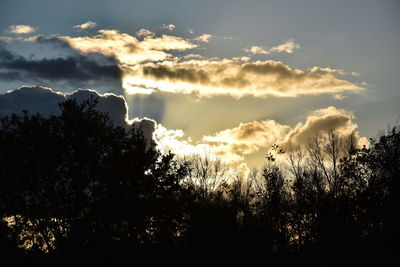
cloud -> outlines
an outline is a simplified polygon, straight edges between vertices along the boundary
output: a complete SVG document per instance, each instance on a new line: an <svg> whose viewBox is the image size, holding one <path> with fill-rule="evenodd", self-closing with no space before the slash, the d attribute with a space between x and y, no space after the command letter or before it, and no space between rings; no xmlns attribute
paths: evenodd
<svg viewBox="0 0 400 267"><path fill-rule="evenodd" d="M208 43L212 36L211 34L203 34L193 39L194 40L201 42Z"/></svg>
<svg viewBox="0 0 400 267"><path fill-rule="evenodd" d="M162 29L166 29L171 31L175 29L176 27L175 25L171 24L163 24L159 27Z"/></svg>
<svg viewBox="0 0 400 267"><path fill-rule="evenodd" d="M266 47L260 46L252 46L249 48L245 48L245 51L252 54L269 54L270 52Z"/></svg>
<svg viewBox="0 0 400 267"><path fill-rule="evenodd" d="M28 34L33 33L37 31L37 28L35 28L29 25L11 25L9 28L9 33L18 34Z"/></svg>
<svg viewBox="0 0 400 267"><path fill-rule="evenodd" d="M19 114L24 110L26 110L33 114L38 113L42 114L45 116L60 114L59 113L58 103L65 100L65 95L61 93L55 92L51 88L42 87L36 86L38 87L22 87L16 90L10 91L4 94L0 94L0 115L3 116L8 114L15 113Z"/></svg>
<svg viewBox="0 0 400 267"><path fill-rule="evenodd" d="M334 96L333 94L333 98L336 100L345 100L343 99L347 98L347 96L339 94L335 94Z"/></svg>
<svg viewBox="0 0 400 267"><path fill-rule="evenodd" d="M172 58L172 55L164 51L175 50L181 51L194 48L196 47L196 45L179 37L167 35L163 35L160 37L155 37L151 35L146 36L141 42L133 36L126 33L121 33L116 30L98 30L99 34L94 36L72 37L65 36L59 38L65 41L73 48L84 54L95 53L101 53L108 56L115 56L121 64L134 65L147 61L160 61Z"/></svg>
<svg viewBox="0 0 400 267"><path fill-rule="evenodd" d="M241 123L236 127L223 130L210 135L203 136L201 140L195 142L189 137L185 137L183 130L177 130L167 129L159 124L154 134L159 147L165 151L169 150L179 155L187 155L196 154L202 156L207 155L214 159L219 157L225 162L231 164L237 164L246 160L249 156L254 155L270 148L273 144L277 144L285 149L291 148L294 149L300 146L307 146L310 139L316 136L326 137L330 131L335 131L341 137L346 137L352 134L356 139L360 147L369 144L367 138L361 137L358 131L358 125L352 121L355 118L353 113L340 109L331 106L326 108L316 110L310 113L304 122L300 122L294 127L281 124L273 120L264 120Z"/></svg>
<svg viewBox="0 0 400 267"><path fill-rule="evenodd" d="M75 85L89 85L104 84L119 85L122 78L122 71L115 59L101 55L84 56L77 54L72 56L51 58L34 59L30 58L26 58L20 55L17 55L5 49L0 47L0 80L12 81L10 80L38 83L43 83L59 81L63 81Z"/></svg>
<svg viewBox="0 0 400 267"><path fill-rule="evenodd" d="M143 28L141 29L137 32L136 31L136 35L141 37L143 36L147 37L145 36L154 36L155 34L156 33L152 32L149 30Z"/></svg>
<svg viewBox="0 0 400 267"><path fill-rule="evenodd" d="M185 54L184 59L200 59L204 57L198 54L191 53L186 55Z"/></svg>
<svg viewBox="0 0 400 267"><path fill-rule="evenodd" d="M68 99L76 99L79 103L92 97L99 99L96 109L102 112L107 112L115 125L120 125L126 127L132 126L142 130L147 140L155 140L158 147L164 152L172 151L178 155L191 155L196 154L202 156L208 155L212 159L221 158L225 163L236 164L244 162L247 158L269 148L273 144L278 144L283 148L300 146L308 144L309 139L317 135L326 136L332 129L342 137L352 134L356 137L359 146L370 144L366 138L360 136L357 125L354 121L354 114L348 111L336 108L332 106L311 112L305 120L292 127L285 125L273 120L264 120L241 123L235 127L219 131L213 134L207 135L195 142L189 137L185 137L184 130L174 129L168 129L151 119L145 118L128 119L128 107L124 97L111 94L100 94L93 90L78 90L68 94L57 92L45 87L35 86L37 87L23 87L0 95L0 115L19 113L26 109L31 113L39 113L45 116L60 114L59 103Z"/></svg>
<svg viewBox="0 0 400 267"><path fill-rule="evenodd" d="M326 108L316 110L311 112L304 123L300 122L288 133L283 144L287 146L289 145L295 147L302 145L307 145L308 141L312 138L318 135L321 136L325 136L331 131L335 131L338 135L343 137L352 134L356 134L357 137L360 138L357 131L358 125L353 122L353 120L355 117L353 113L342 109L338 109L335 107L331 106Z"/></svg>
<svg viewBox="0 0 400 267"><path fill-rule="evenodd" d="M269 54L273 52L280 52L293 53L294 51L294 49L300 49L300 45L295 43L293 40L289 40L284 43L273 47L269 49L267 47L261 46L253 46L244 49L245 51L254 55L257 54Z"/></svg>
<svg viewBox="0 0 400 267"><path fill-rule="evenodd" d="M327 93L334 94L342 92L358 92L364 89L348 81L338 78L344 73L340 70L316 67L303 70L293 68L279 61L266 61L244 62L239 58L235 59L211 60L192 60L181 62L166 61L159 63L146 63L131 69L129 73L131 86L143 86L148 89L157 90L175 93L196 94L201 97L208 97L218 95L227 95L238 98L245 96L265 97L270 95L282 97L294 97L302 95L314 95Z"/></svg>
<svg viewBox="0 0 400 267"><path fill-rule="evenodd" d="M273 96L280 97L295 97L303 95L311 95L326 94L341 95L346 92L361 92L363 88L343 78L344 71L328 68L314 67L307 69L299 69L293 68L283 62L270 60L264 61L250 61L249 57L236 57L228 59L211 58L203 60L200 55L194 54L181 55L175 53L195 49L198 45L180 37L168 35L155 36L150 30L142 29L137 32L137 36L144 37L140 40L127 33L122 33L117 30L101 29L97 35L72 37L68 36L52 36L48 37L36 36L25 38L18 37L18 41L42 43L56 43L71 48L79 55L72 58L57 59L65 65L69 64L74 67L67 70L66 74L77 67L72 61L84 62L88 66L97 67L84 61L84 57L91 58L93 54L101 54L106 57L115 58L114 70L120 70L120 84L128 94L150 94L157 91L186 94L194 94L200 97L209 97L223 95L239 98L244 96L263 97ZM283 44L270 48L254 46L249 49L250 53L290 52L299 47L293 40L289 40ZM21 76L17 69L8 69L7 72L0 73L0 79L7 80ZM198 40L208 41L210 36L206 34L198 36ZM47 65L51 65L56 59L42 59ZM85 75L85 71L81 70L75 77L81 77ZM106 64L97 64L99 68L106 69ZM39 64L38 60L32 60L31 64ZM43 74L39 72L36 76L40 78ZM84 87L94 87L94 83Z"/></svg>
<svg viewBox="0 0 400 267"><path fill-rule="evenodd" d="M167 129L162 124L158 124L155 130L154 134L154 138L157 144L157 147L164 153L170 151L175 154L180 156L187 155L199 155L203 156L208 155L215 160L216 155L210 151L209 145L203 144L195 144L190 137L186 138L183 130L177 129Z"/></svg>
<svg viewBox="0 0 400 267"><path fill-rule="evenodd" d="M300 45L295 43L294 42L293 40L289 40L284 43L280 45L273 47L269 50L272 52L280 52L293 53L294 49L300 49Z"/></svg>
<svg viewBox="0 0 400 267"><path fill-rule="evenodd" d="M100 94L93 90L88 89L84 90L80 89L70 94L66 94L65 97L67 99L75 99L79 104L86 100L92 98L98 98L99 101L96 108L99 111L108 113L114 124L114 125L118 125L123 126L127 123L128 119L128 106L125 101L125 100L122 96L118 96L114 94L108 93L104 94Z"/></svg>
<svg viewBox="0 0 400 267"><path fill-rule="evenodd" d="M111 93L101 94L98 93L94 90L78 90L68 94L54 91L50 88L38 86L30 87L26 86L0 95L0 115L2 116L14 113L20 114L23 110L27 110L32 114L39 113L44 116L47 117L51 115L58 115L61 111L58 104L68 99L74 99L79 103L92 97L98 99L98 103L96 107L97 111L108 113L114 125L126 127L132 126L143 131L145 137L148 141L152 140L152 136L156 126L156 121L146 118L141 119L137 118L130 120L128 118L128 107L124 98Z"/></svg>
<svg viewBox="0 0 400 267"><path fill-rule="evenodd" d="M241 123L236 127L218 132L210 136L204 136L202 140L206 142L217 155L226 158L233 160L238 159L243 159L244 156L257 152L261 149L268 147L272 144L279 141L285 135L289 128L289 126L280 124L273 120L266 120L262 121L254 121L245 123Z"/></svg>
<svg viewBox="0 0 400 267"><path fill-rule="evenodd" d="M89 21L82 24L78 25L77 25L73 27L75 30L85 30L96 27L97 25L97 23L95 22Z"/></svg>

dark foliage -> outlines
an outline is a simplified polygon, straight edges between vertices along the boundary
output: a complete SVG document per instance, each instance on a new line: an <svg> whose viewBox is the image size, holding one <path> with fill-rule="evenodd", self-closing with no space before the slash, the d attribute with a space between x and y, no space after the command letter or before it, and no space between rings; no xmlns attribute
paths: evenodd
<svg viewBox="0 0 400 267"><path fill-rule="evenodd" d="M333 254L345 256L368 255L374 254L380 257L394 257L399 255L400 150L400 133L396 127L372 143L370 148L357 149L349 137L344 154L337 149L340 139L332 132L325 145L310 141L308 161L300 164L304 155L285 152L277 146L272 147L279 154L287 154L291 164L286 170L277 164L273 154L267 155L268 163L260 176L255 172L245 181L239 177L224 181L227 174L221 163L200 159L177 161L172 154L161 155L152 143L149 147L139 130L113 126L107 115L95 111L96 100L92 99L81 104L69 99L60 105L61 115L47 118L27 113L0 118L0 251L15 264L36 260L43 263L57 261L73 265L78 259L105 256L117 258L123 255L141 256L144 250L152 249L157 256L157 249L171 248L192 249L190 255L197 251L197 257L208 257L204 250L216 251L226 249L240 253L227 258L264 261L273 256L289 256L304 258L314 255L328 256ZM324 152L331 163L328 168L321 159Z"/></svg>

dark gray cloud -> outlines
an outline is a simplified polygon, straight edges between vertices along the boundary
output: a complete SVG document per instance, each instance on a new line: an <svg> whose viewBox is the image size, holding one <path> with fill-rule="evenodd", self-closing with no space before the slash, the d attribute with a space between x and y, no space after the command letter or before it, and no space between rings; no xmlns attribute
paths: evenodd
<svg viewBox="0 0 400 267"><path fill-rule="evenodd" d="M22 87L22 88L12 91L0 95L0 115L5 115L13 113L20 113L24 110L28 111L31 113L39 113L45 116L60 114L60 110L57 104L65 100L65 95L57 93L48 88L40 87Z"/></svg>
<svg viewBox="0 0 400 267"><path fill-rule="evenodd" d="M156 122L153 120L145 118L141 119L136 119L130 122L129 122L127 117L128 111L128 107L125 101L124 97L109 93L101 95L94 90L78 90L70 94L66 94L54 91L49 88L38 86L33 87L22 87L16 90L10 91L4 94L0 94L0 116L15 113L19 114L25 110L32 114L38 113L46 117L52 115L58 115L61 111L58 104L68 99L74 99L79 103L93 97L98 99L97 110L103 112L108 113L114 124L125 127L134 127L142 130L147 140L151 140L155 128Z"/></svg>
<svg viewBox="0 0 400 267"><path fill-rule="evenodd" d="M5 49L0 47L0 79L7 80L11 80L30 81L34 82L39 81L67 81L72 84L76 83L80 85L86 82L94 82L110 84L111 83L120 83L122 78L122 72L116 62L112 62L112 59L108 58L104 64L99 63L95 56L89 57L90 56L77 55L65 57L34 59L26 58L23 56L15 54Z"/></svg>

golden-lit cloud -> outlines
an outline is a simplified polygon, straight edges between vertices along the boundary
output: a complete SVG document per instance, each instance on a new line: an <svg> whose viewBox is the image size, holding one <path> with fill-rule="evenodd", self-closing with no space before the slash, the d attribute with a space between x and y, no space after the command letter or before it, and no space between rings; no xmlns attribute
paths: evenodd
<svg viewBox="0 0 400 267"><path fill-rule="evenodd" d="M269 50L272 52L280 52L293 53L294 49L300 49L300 45L295 43L293 40L289 40L284 43L280 45L273 47Z"/></svg>
<svg viewBox="0 0 400 267"><path fill-rule="evenodd" d="M136 33L137 36L154 36L155 34L155 33L147 29L141 28L143 29L141 29L138 31Z"/></svg>
<svg viewBox="0 0 400 267"><path fill-rule="evenodd" d="M135 36L112 29L101 29L96 35L71 37L67 36L52 36L47 38L57 39L67 43L81 54L100 53L107 56L114 56L123 72L121 84L128 94L150 94L156 91L185 94L192 94L202 97L209 97L223 95L239 98L246 96L261 97L275 96L280 97L295 97L305 95L332 94L338 100L345 92L361 92L363 88L343 78L345 71L329 68L313 67L306 69L296 69L282 62L273 60L259 61L251 61L251 57L215 58L206 58L194 53L183 55L176 53L200 47L199 45L179 37L171 35L165 35L157 36L152 32L146 29L140 29ZM290 52L300 47L291 40L269 49L255 46L250 48L251 53ZM12 40L4 38L3 42L10 42L19 38L23 41L32 42L43 40L43 36L36 36L28 38L16 37ZM208 41L211 35L203 34L195 39L204 42Z"/></svg>
<svg viewBox="0 0 400 267"><path fill-rule="evenodd" d="M183 130L173 130L167 129L159 124L157 127L154 135L160 148L164 151L171 151L179 155L188 155L195 154L203 156L206 155L212 158L220 158L225 162L231 164L237 164L245 161L248 156L270 148L273 144L277 144L285 149L291 147L292 149L301 146L307 146L308 142L316 136L327 136L330 131L334 131L340 137L345 137L351 135L355 137L359 147L369 144L367 138L361 137L358 131L358 125L352 120L355 118L353 113L331 106L326 108L316 110L310 113L304 122L299 122L295 127L291 128L290 126L281 124L273 120L254 121L245 123L241 123L236 127L223 130L210 135L205 135L199 141L195 142L189 137L185 137Z"/></svg>
<svg viewBox="0 0 400 267"><path fill-rule="evenodd" d="M194 40L202 42L208 43L212 36L211 34L203 34L195 38L194 39Z"/></svg>
<svg viewBox="0 0 400 267"><path fill-rule="evenodd" d="M252 54L268 54L270 53L266 47L260 46L252 46L249 48L245 48L245 51Z"/></svg>
<svg viewBox="0 0 400 267"><path fill-rule="evenodd" d="M11 25L9 28L9 33L18 34L28 34L33 33L37 31L37 28L35 28L29 25Z"/></svg>
<svg viewBox="0 0 400 267"><path fill-rule="evenodd" d="M196 45L179 37L166 35L162 35L161 37L155 37L152 35L148 35L141 41L129 34L120 32L116 30L103 30L98 30L99 34L94 36L72 37L60 37L71 45L75 49L85 54L90 53L101 53L108 56L115 56L121 64L134 65L147 61L160 61L172 58L170 53L165 52L165 50L184 50L196 47Z"/></svg>
<svg viewBox="0 0 400 267"><path fill-rule="evenodd" d="M236 150L240 150L244 154L249 154L255 151L258 147L275 142L281 138L285 133L290 126L282 125L273 120L265 120L263 121L255 121L244 123L240 123L238 127L233 128L224 130L210 136L204 136L203 140L209 143L229 144L233 146Z"/></svg>
<svg viewBox="0 0 400 267"><path fill-rule="evenodd" d="M354 121L355 117L353 113L342 109L338 109L332 106L326 108L313 111L309 115L304 123L300 122L288 133L282 145L287 146L296 147L306 145L310 139L316 136L326 136L330 131L334 131L339 137L345 137L352 134L356 137L360 144L366 144L366 137L360 137L357 130L358 126Z"/></svg>
<svg viewBox="0 0 400 267"><path fill-rule="evenodd" d="M68 36L52 36L48 37L36 36L25 38L18 36L0 41L9 43L13 41L38 42L56 39L68 44L83 56L93 53L100 53L106 56L114 57L121 73L120 80L125 94L151 94L158 91L181 94L191 94L200 97L229 96L238 99L245 96L260 97L296 97L306 95L330 94L337 100L343 99L347 93L355 93L364 90L360 85L343 78L349 76L344 71L330 68L313 67L305 69L296 69L280 61L268 60L252 61L250 57L217 58L207 58L195 53L181 53L199 47L199 45L177 36L163 34L159 36L149 30L142 28L134 36L114 29L101 29L94 35L86 35L74 37ZM294 41L290 40L283 44L270 48L252 46L250 49L251 53L290 52L299 47ZM212 35L203 34L196 38L200 42L207 42Z"/></svg>
<svg viewBox="0 0 400 267"><path fill-rule="evenodd" d="M96 27L97 23L96 22L88 21L82 24L77 25L73 27L76 30L85 30Z"/></svg>
<svg viewBox="0 0 400 267"><path fill-rule="evenodd" d="M255 45L244 49L245 51L254 55L257 54L269 54L273 52L280 52L293 53L295 49L300 49L300 45L296 43L291 39L284 43L273 47L268 49L267 47L263 46L257 46Z"/></svg>
<svg viewBox="0 0 400 267"><path fill-rule="evenodd" d="M200 59L204 57L198 54L190 53L192 54L188 54L183 57L185 59Z"/></svg>
<svg viewBox="0 0 400 267"><path fill-rule="evenodd" d="M282 62L269 60L265 61L243 62L241 58L234 59L190 60L181 62L169 61L142 64L131 69L128 74L132 82L150 89L176 93L195 94L201 97L208 97L218 95L227 95L238 98L245 96L265 97L267 96L292 97L303 95L314 95L327 93L336 94L343 92L358 92L364 89L348 81L340 78L344 71L327 68L313 67L305 70L292 68Z"/></svg>
<svg viewBox="0 0 400 267"><path fill-rule="evenodd" d="M228 161L234 161L238 159L243 159L245 155L248 155L258 151L262 148L265 148L278 141L285 135L289 128L289 126L280 124L273 120L265 120L263 121L254 121L245 123L241 123L236 127L218 132L213 135L203 137L202 141L209 145L211 150L212 151L217 154L217 156L222 157Z"/></svg>

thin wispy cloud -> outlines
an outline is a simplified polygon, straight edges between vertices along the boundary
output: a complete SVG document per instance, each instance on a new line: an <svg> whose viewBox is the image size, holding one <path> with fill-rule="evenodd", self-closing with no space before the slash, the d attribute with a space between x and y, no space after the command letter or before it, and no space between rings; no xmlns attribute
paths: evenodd
<svg viewBox="0 0 400 267"><path fill-rule="evenodd" d="M89 29L94 28L98 25L97 24L96 22L88 21L89 22L85 22L85 23L74 26L73 25L73 29L78 30L85 30Z"/></svg>
<svg viewBox="0 0 400 267"><path fill-rule="evenodd" d="M192 54L188 54L182 57L185 59L200 59L204 57L198 54L196 54L190 53Z"/></svg>
<svg viewBox="0 0 400 267"><path fill-rule="evenodd" d="M162 24L160 27L160 29L165 29L171 31L173 31L176 27L175 25L171 24Z"/></svg>
<svg viewBox="0 0 400 267"><path fill-rule="evenodd" d="M300 49L300 45L296 43L292 40L289 40L284 43L280 45L272 47L270 50L272 52L280 52L293 53L295 49Z"/></svg>
<svg viewBox="0 0 400 267"><path fill-rule="evenodd" d="M332 96L334 98L332 99L339 100L343 100L347 98L347 96L340 94L336 94Z"/></svg>
<svg viewBox="0 0 400 267"><path fill-rule="evenodd" d="M273 52L280 52L293 53L295 49L300 49L300 45L296 43L292 40L289 40L284 43L270 48L268 48L264 46L256 46L256 45L243 49L247 52L254 55L259 54L269 54Z"/></svg>

